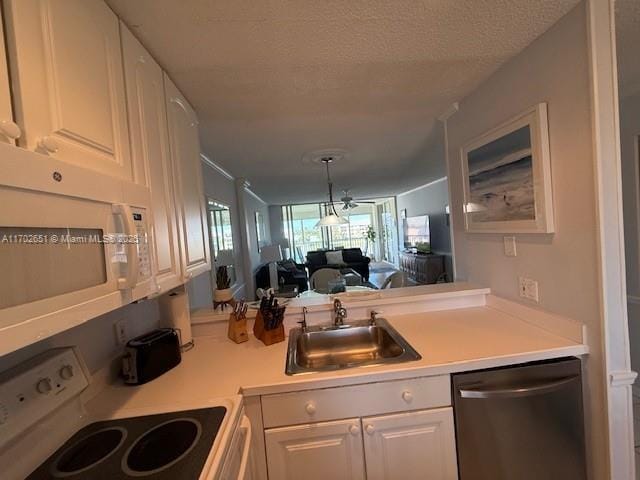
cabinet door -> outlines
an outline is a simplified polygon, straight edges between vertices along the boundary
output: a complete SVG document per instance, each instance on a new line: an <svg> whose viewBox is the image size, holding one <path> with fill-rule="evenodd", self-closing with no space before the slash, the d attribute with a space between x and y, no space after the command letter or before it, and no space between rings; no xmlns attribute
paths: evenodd
<svg viewBox="0 0 640 480"><path fill-rule="evenodd" d="M437 409L383 416L363 418L364 440L367 476L368 480L416 479L443 480L457 480L457 465L452 408Z"/></svg>
<svg viewBox="0 0 640 480"><path fill-rule="evenodd" d="M150 189L153 223L151 230L153 272L161 293L180 284L182 280L179 251L172 167L169 146L163 76L161 68L127 28L124 24L121 24L122 43L126 85L135 182Z"/></svg>
<svg viewBox="0 0 640 480"><path fill-rule="evenodd" d="M10 0L5 3L7 38L13 88L16 120L24 130L19 145L102 173L126 179L132 178L123 71L118 19L102 0Z"/></svg>
<svg viewBox="0 0 640 480"><path fill-rule="evenodd" d="M8 72L5 53L5 48L4 33L2 19L2 12L0 9L0 101L0 142L12 144L15 144L15 139L20 136L21 131L17 124L13 121L13 116L11 102L11 95Z"/></svg>
<svg viewBox="0 0 640 480"><path fill-rule="evenodd" d="M365 479L365 472L360 419L349 419L340 421L310 424L265 430L265 438L269 478L281 480L329 480Z"/></svg>
<svg viewBox="0 0 640 480"><path fill-rule="evenodd" d="M202 172L198 131L198 124L195 112L165 73L165 87L170 146L174 175L174 182L180 239L180 246L183 278L187 280L210 269L209 245L204 193L203 194Z"/></svg>

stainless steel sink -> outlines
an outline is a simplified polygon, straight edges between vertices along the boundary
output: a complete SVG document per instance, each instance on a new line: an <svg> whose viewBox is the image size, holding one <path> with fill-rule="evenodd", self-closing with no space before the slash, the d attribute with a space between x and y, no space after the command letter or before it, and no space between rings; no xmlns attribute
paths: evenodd
<svg viewBox="0 0 640 480"><path fill-rule="evenodd" d="M309 327L304 333L300 327L290 330L287 358L286 374L291 375L303 373L334 370L366 365L373 365L404 362L422 359L421 357L395 329L385 319L379 318L373 326L367 321L353 322L348 325L325 327Z"/></svg>

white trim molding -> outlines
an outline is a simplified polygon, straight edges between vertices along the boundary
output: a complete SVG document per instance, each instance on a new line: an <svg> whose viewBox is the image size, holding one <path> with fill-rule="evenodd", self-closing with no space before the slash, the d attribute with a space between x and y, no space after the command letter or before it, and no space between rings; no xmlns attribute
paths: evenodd
<svg viewBox="0 0 640 480"><path fill-rule="evenodd" d="M233 181L235 178L227 171L222 167L205 155L205 154L201 153L201 161L206 165L210 167L216 171L229 180Z"/></svg>
<svg viewBox="0 0 640 480"><path fill-rule="evenodd" d="M259 196L249 188L248 182L246 182L244 189L246 192L258 201L262 203L263 204L268 206L269 204L265 201Z"/></svg>
<svg viewBox="0 0 640 480"><path fill-rule="evenodd" d="M443 181L447 181L448 178L449 177L445 176L440 178L419 186L403 192L396 195L396 197L400 197L420 190L426 188Z"/></svg>
<svg viewBox="0 0 640 480"><path fill-rule="evenodd" d="M612 387L623 387L633 385L638 375L637 372L631 371L623 371L619 372L611 372L610 377L610 383Z"/></svg>
<svg viewBox="0 0 640 480"><path fill-rule="evenodd" d="M459 111L459 104L458 102L454 102L438 117L438 120L443 123L447 123L445 122L453 115Z"/></svg>
<svg viewBox="0 0 640 480"><path fill-rule="evenodd" d="M635 461L631 380L634 376L631 372L627 307L622 197L622 191L616 56L614 0L587 0L587 16L592 104L591 108L595 175L596 211L598 226L598 254L597 261L600 276L603 360L605 399L606 423L608 442L608 461L606 473L611 480L635 479ZM601 476L606 472L594 472L593 476Z"/></svg>

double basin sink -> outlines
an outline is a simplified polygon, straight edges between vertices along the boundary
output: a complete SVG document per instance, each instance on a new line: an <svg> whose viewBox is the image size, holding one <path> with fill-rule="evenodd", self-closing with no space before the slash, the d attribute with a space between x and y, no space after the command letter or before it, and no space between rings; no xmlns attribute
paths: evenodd
<svg viewBox="0 0 640 480"><path fill-rule="evenodd" d="M378 318L374 323L367 321L356 321L346 325L323 327L295 328L290 331L286 367L286 374L291 375L305 373L335 370L359 366L398 363L422 359L420 355L384 318Z"/></svg>

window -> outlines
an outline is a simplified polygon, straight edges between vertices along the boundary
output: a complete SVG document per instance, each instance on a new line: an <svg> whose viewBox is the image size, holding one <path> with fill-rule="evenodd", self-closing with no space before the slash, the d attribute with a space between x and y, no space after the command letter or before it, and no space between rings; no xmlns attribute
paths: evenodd
<svg viewBox="0 0 640 480"><path fill-rule="evenodd" d="M364 254L373 257L380 256L385 259L398 248L391 245L394 239L397 243L397 235L391 236L395 223L395 216L387 218L378 214L377 206L382 205L386 206L380 211L391 213L395 207L392 199L381 199L358 203L357 207L342 211L342 203L336 203L336 209L338 213L348 219L350 223L329 228L316 227L317 222L326 214L327 209L326 205L317 203L282 206L282 212L285 236L289 240L293 257L299 262L304 262L307 252L321 249L344 248L360 248ZM371 227L378 233L375 245L368 241L366 232ZM385 236L385 245L380 245L381 233ZM377 256L374 250L381 249L381 254ZM388 230L390 235L384 235Z"/></svg>
<svg viewBox="0 0 640 480"><path fill-rule="evenodd" d="M229 207L217 201L209 199L207 202L208 208L210 228L210 234L212 254L214 259L218 257L218 253L222 250L233 250L233 238L230 213Z"/></svg>

